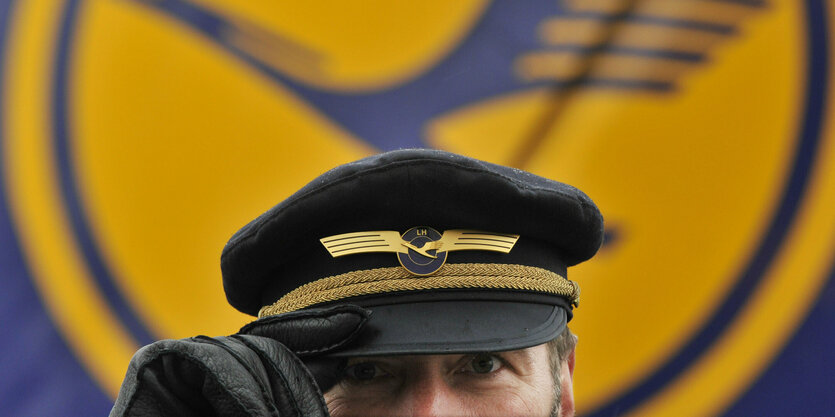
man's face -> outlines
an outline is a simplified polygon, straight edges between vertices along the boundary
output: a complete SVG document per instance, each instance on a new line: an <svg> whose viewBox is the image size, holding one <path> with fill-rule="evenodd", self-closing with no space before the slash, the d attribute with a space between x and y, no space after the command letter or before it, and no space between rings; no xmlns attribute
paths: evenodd
<svg viewBox="0 0 835 417"><path fill-rule="evenodd" d="M347 362L346 377L324 395L332 417L367 416L505 416L546 417L552 415L557 403L554 375L549 364L549 353L545 345L507 352L472 354L397 356L353 358ZM563 372L570 384L569 372Z"/></svg>

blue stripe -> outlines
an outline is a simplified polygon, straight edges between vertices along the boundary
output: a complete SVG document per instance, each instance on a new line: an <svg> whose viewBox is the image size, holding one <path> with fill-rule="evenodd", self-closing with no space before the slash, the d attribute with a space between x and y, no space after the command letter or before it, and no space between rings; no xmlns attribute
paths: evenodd
<svg viewBox="0 0 835 417"><path fill-rule="evenodd" d="M832 354L835 350L835 287L835 256L833 262L823 281L825 283L818 292L817 299L802 323L798 323L798 329L789 342L782 347L779 355L773 359L767 368L749 388L724 413L725 417L736 416L831 416L835 407L835 398L832 394L832 376L835 372L835 361Z"/></svg>
<svg viewBox="0 0 835 417"><path fill-rule="evenodd" d="M726 35L730 35L736 33L735 27L728 25L710 22L660 17L648 15L636 14L629 10L619 13L612 13L589 11L567 11L559 19L592 20L604 22L608 24L623 22L635 23L659 26L690 29Z"/></svg>
<svg viewBox="0 0 835 417"><path fill-rule="evenodd" d="M586 88L599 88L629 90L646 90L658 92L665 92L672 91L673 87L672 82L648 80L629 80L619 79L597 78L583 76L573 80L558 81L550 84L553 88L566 89L581 87Z"/></svg>
<svg viewBox="0 0 835 417"><path fill-rule="evenodd" d="M81 0L69 0L62 17L57 48L57 58L53 81L52 97L53 107L52 122L54 129L54 145L58 167L58 181L72 229L83 257L97 286L101 291L108 306L141 346L147 344L156 339L132 309L127 301L117 287L108 267L102 258L99 246L92 235L90 226L84 210L78 187L78 179L71 147L73 141L69 101L71 96L69 79L72 62L70 58L73 54L74 29L81 6Z"/></svg>
<svg viewBox="0 0 835 417"><path fill-rule="evenodd" d="M826 98L825 93L828 88L828 55L826 11L822 0L808 0L806 10L809 61L806 76L806 98L803 112L805 116L795 150L794 161L787 181L784 185L779 205L759 246L735 281L735 285L713 314L685 346L644 380L605 405L588 414L593 417L610 416L628 412L648 400L685 370L694 364L713 344L717 342L752 296L785 240L796 216L797 210L808 185L809 176L815 161L815 151L819 143Z"/></svg>
<svg viewBox="0 0 835 417"><path fill-rule="evenodd" d="M768 6L768 2L764 0L702 0L704 1L718 3L724 3L733 4L752 7L753 8L763 8Z"/></svg>
<svg viewBox="0 0 835 417"><path fill-rule="evenodd" d="M705 55L701 53L696 53L680 51L668 49L656 49L613 46L606 44L591 46L587 46L579 44L554 44L544 49L545 52L565 52L574 53L580 55L605 54L642 57L657 58L697 63L701 62L705 60Z"/></svg>

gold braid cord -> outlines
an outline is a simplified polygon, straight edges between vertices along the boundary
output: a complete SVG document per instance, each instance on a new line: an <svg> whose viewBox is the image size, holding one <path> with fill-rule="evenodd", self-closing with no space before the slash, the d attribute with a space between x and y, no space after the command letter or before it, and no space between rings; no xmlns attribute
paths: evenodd
<svg viewBox="0 0 835 417"><path fill-rule="evenodd" d="M259 318L295 311L316 304L364 295L404 291L475 288L521 290L543 292L567 297L576 306L579 301L579 285L554 272L540 268L521 265L466 263L464 264L447 264L431 276L416 276L400 267L381 268L355 271L320 279L302 286L290 292L271 305L262 307L258 314Z"/></svg>

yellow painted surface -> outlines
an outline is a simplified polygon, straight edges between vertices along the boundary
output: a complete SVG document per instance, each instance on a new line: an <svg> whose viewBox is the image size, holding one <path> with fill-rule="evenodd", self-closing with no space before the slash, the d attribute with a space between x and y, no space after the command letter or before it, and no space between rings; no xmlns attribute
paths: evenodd
<svg viewBox="0 0 835 417"><path fill-rule="evenodd" d="M328 168L372 153L372 148L355 139L267 79L252 76L251 70L179 24L160 25L158 15L147 8L125 2L97 1L88 4L79 26L72 70L74 128L71 133L82 198L96 237L116 280L145 322L161 337L185 337L195 333L220 334L232 333L249 319L230 308L222 291L219 259L222 246L236 230Z"/></svg>
<svg viewBox="0 0 835 417"><path fill-rule="evenodd" d="M798 225L790 235L788 242L750 303L716 345L687 372L652 400L629 415L638 416L694 416L717 415L747 388L749 384L770 362L796 330L797 323L808 313L830 273L835 254L835 239L832 232L835 228L835 221L831 209L835 204L835 176L819 169L810 189L810 199L801 209ZM824 150L819 156L824 167L835 163L835 150L829 133Z"/></svg>

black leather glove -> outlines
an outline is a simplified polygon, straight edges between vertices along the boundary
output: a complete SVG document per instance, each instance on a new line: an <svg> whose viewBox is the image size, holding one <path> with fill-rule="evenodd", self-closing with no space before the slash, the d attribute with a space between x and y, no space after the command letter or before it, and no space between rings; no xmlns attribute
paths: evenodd
<svg viewBox="0 0 835 417"><path fill-rule="evenodd" d="M237 335L213 338L201 336L186 339L158 341L140 349L132 359L111 416L241 416L314 417L329 415L322 395L338 378L337 362L320 356L337 349L353 340L367 320L370 312L355 306L346 305L325 309L304 310L258 320L246 325ZM315 371L315 376L300 358L304 358ZM316 381L323 384L321 391Z"/></svg>

